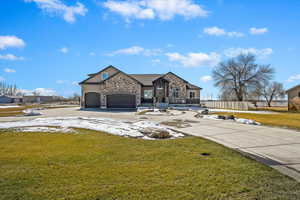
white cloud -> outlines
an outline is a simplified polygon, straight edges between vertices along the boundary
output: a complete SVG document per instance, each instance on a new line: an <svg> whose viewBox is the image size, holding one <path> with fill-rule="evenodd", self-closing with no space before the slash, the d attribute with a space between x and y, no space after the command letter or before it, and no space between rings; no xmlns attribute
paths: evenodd
<svg viewBox="0 0 300 200"><path fill-rule="evenodd" d="M203 33L210 35L216 36L220 36L237 37L243 37L244 35L244 34L240 32L236 32L234 31L228 32L224 29L222 29L218 27L214 26L215 27L210 27L204 28Z"/></svg>
<svg viewBox="0 0 300 200"><path fill-rule="evenodd" d="M131 19L152 19L157 18L161 20L170 20L177 15L185 17L187 19L199 17L205 17L208 15L208 11L204 10L201 6L197 4L192 0L133 0L127 0L123 1L111 0L107 0L103 5L111 11L116 13L122 16L128 21Z"/></svg>
<svg viewBox="0 0 300 200"><path fill-rule="evenodd" d="M204 82L208 82L212 80L212 77L208 75L200 77L200 80Z"/></svg>
<svg viewBox="0 0 300 200"><path fill-rule="evenodd" d="M213 66L217 65L220 61L220 55L214 52L208 54L199 52L200 53L189 53L186 55L182 55L178 53L174 52L176 53L167 53L166 55L169 59L171 61L176 61L182 64L183 66L188 67L192 67L209 66Z"/></svg>
<svg viewBox="0 0 300 200"><path fill-rule="evenodd" d="M78 82L77 81L73 81L72 84L73 85L78 85Z"/></svg>
<svg viewBox="0 0 300 200"><path fill-rule="evenodd" d="M82 3L78 2L73 6L68 6L64 4L61 0L23 0L26 2L35 2L39 8L46 12L47 13L52 14L61 15L65 21L69 23L73 23L76 21L76 17L74 16L78 15L85 16L88 10Z"/></svg>
<svg viewBox="0 0 300 200"><path fill-rule="evenodd" d="M229 48L224 50L224 55L228 57L235 57L241 54L252 54L260 58L265 58L273 53L273 50L270 48L259 49L253 48Z"/></svg>
<svg viewBox="0 0 300 200"><path fill-rule="evenodd" d="M19 47L17 48L24 47L25 45L25 43L22 39L15 36L0 36L0 50L3 49L5 49L11 47Z"/></svg>
<svg viewBox="0 0 300 200"><path fill-rule="evenodd" d="M107 54L107 56L124 55L140 55L149 56L153 56L157 55L162 52L160 49L146 49L142 47L138 46L133 46L131 47L117 50Z"/></svg>
<svg viewBox="0 0 300 200"><path fill-rule="evenodd" d="M64 84L68 82L69 81L63 80L56 80L56 83L59 84Z"/></svg>
<svg viewBox="0 0 300 200"><path fill-rule="evenodd" d="M69 49L67 47L63 47L59 49L60 52L65 54L69 52Z"/></svg>
<svg viewBox="0 0 300 200"><path fill-rule="evenodd" d="M89 55L91 56L95 56L97 54L93 52L90 52Z"/></svg>
<svg viewBox="0 0 300 200"><path fill-rule="evenodd" d="M4 72L9 73L15 73L17 71L15 70L10 68L6 68L5 67Z"/></svg>
<svg viewBox="0 0 300 200"><path fill-rule="evenodd" d="M290 76L288 80L286 81L289 82L293 82L299 80L300 80L300 74L298 74L296 75Z"/></svg>
<svg viewBox="0 0 300 200"><path fill-rule="evenodd" d="M159 59L152 59L151 62L154 63L160 63L162 61Z"/></svg>
<svg viewBox="0 0 300 200"><path fill-rule="evenodd" d="M1 76L0 77L0 82L5 81L5 78Z"/></svg>
<svg viewBox="0 0 300 200"><path fill-rule="evenodd" d="M19 57L12 54L6 54L4 55L0 54L0 61L1 59L4 60L8 60L12 61L19 60L24 60L24 58L23 57Z"/></svg>
<svg viewBox="0 0 300 200"><path fill-rule="evenodd" d="M26 95L34 95L32 94L36 93L41 96L56 96L57 94L57 92L56 91L52 89L42 88L37 88L33 90L20 89L20 92L25 94Z"/></svg>
<svg viewBox="0 0 300 200"><path fill-rule="evenodd" d="M249 33L253 35L259 35L264 34L268 32L268 29L266 28L258 28L252 27L251 29L250 27Z"/></svg>

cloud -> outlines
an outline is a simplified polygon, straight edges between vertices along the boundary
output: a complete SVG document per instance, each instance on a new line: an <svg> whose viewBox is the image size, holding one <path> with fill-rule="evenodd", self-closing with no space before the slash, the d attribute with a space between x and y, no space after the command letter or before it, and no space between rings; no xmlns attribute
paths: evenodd
<svg viewBox="0 0 300 200"><path fill-rule="evenodd" d="M230 49L225 49L223 53L224 53L225 56L230 57L235 57L241 54L252 54L260 58L265 58L273 53L273 50L270 48L259 49L253 48L228 48Z"/></svg>
<svg viewBox="0 0 300 200"><path fill-rule="evenodd" d="M78 81L74 81L73 80L72 85L78 85L79 82Z"/></svg>
<svg viewBox="0 0 300 200"><path fill-rule="evenodd" d="M57 92L56 91L52 89L42 88L37 88L33 90L20 89L20 92L25 94L26 95L33 95L35 93L41 96L56 96L57 94Z"/></svg>
<svg viewBox="0 0 300 200"><path fill-rule="evenodd" d="M69 52L69 49L67 47L63 47L59 49L60 52L65 54Z"/></svg>
<svg viewBox="0 0 300 200"><path fill-rule="evenodd" d="M162 61L159 59L152 59L151 62L154 63L160 63Z"/></svg>
<svg viewBox="0 0 300 200"><path fill-rule="evenodd" d="M5 81L5 78L1 76L0 77L0 82Z"/></svg>
<svg viewBox="0 0 300 200"><path fill-rule="evenodd" d="M59 84L64 84L68 82L69 81L63 80L57 80L56 83Z"/></svg>
<svg viewBox="0 0 300 200"><path fill-rule="evenodd" d="M200 80L204 82L208 82L212 80L212 77L208 75L200 77Z"/></svg>
<svg viewBox="0 0 300 200"><path fill-rule="evenodd" d="M200 53L189 53L186 55L182 55L176 52L174 53L167 53L166 56L168 57L170 61L176 61L180 63L185 67L194 67L209 66L213 66L217 65L220 61L220 55L214 52L208 54L199 52Z"/></svg>
<svg viewBox="0 0 300 200"><path fill-rule="evenodd" d="M25 46L25 42L22 39L15 36L0 36L0 50L5 49L11 47L16 47L18 48L23 47Z"/></svg>
<svg viewBox="0 0 300 200"><path fill-rule="evenodd" d="M23 0L26 2L35 2L39 8L43 10L45 12L51 14L59 15L62 16L65 21L69 23L74 23L76 20L76 15L85 16L88 10L82 3L78 2L73 6L68 6L64 4L61 0Z"/></svg>
<svg viewBox="0 0 300 200"><path fill-rule="evenodd" d="M12 61L19 60L24 60L24 58L23 57L19 57L12 54L6 54L4 55L0 54L0 61L1 59L4 60L8 60Z"/></svg>
<svg viewBox="0 0 300 200"><path fill-rule="evenodd" d="M4 72L9 73L15 73L17 71L15 70L10 68L6 68L5 67Z"/></svg>
<svg viewBox="0 0 300 200"><path fill-rule="evenodd" d="M149 56L153 56L157 55L162 52L160 49L146 49L142 47L138 46L133 46L131 47L117 50L107 54L107 56L124 55L140 55Z"/></svg>
<svg viewBox="0 0 300 200"><path fill-rule="evenodd" d="M222 29L218 27L214 26L215 27L210 27L204 28L203 33L210 35L216 36L220 36L237 37L243 37L244 35L243 33L239 32L231 31L233 32L228 32L224 29Z"/></svg>
<svg viewBox="0 0 300 200"><path fill-rule="evenodd" d="M290 76L288 80L286 81L289 82L293 82L299 80L300 80L300 74L298 74L296 75Z"/></svg>
<svg viewBox="0 0 300 200"><path fill-rule="evenodd" d="M201 5L196 4L193 0L133 0L127 0L123 1L113 0L107 0L103 5L112 12L116 13L120 15L125 18L128 23L132 19L153 19L157 18L161 20L169 20L173 19L176 15L181 16L187 19L199 17L205 17L208 15L208 11L204 10Z"/></svg>
<svg viewBox="0 0 300 200"><path fill-rule="evenodd" d="M89 55L91 56L95 56L97 54L93 52L90 52Z"/></svg>
<svg viewBox="0 0 300 200"><path fill-rule="evenodd" d="M266 28L258 28L252 27L251 29L250 27L249 33L253 35L259 35L264 34L268 32L268 29Z"/></svg>

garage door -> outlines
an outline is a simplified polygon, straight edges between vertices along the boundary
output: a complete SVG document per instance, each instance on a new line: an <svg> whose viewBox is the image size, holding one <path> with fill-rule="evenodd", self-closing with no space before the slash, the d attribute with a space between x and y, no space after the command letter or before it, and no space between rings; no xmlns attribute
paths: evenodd
<svg viewBox="0 0 300 200"><path fill-rule="evenodd" d="M136 99L135 95L127 94L116 94L114 95L108 95L107 98L107 107L110 108L136 108Z"/></svg>
<svg viewBox="0 0 300 200"><path fill-rule="evenodd" d="M100 106L100 95L99 93L89 92L91 93L86 93L85 96L85 106L88 108L99 108Z"/></svg>

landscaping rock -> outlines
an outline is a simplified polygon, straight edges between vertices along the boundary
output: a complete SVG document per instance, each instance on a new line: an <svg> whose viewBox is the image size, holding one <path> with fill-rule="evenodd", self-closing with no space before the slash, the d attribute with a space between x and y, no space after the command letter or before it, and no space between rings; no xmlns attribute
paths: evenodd
<svg viewBox="0 0 300 200"><path fill-rule="evenodd" d="M202 113L200 114L207 115L209 114L209 111L210 110L206 109L200 112Z"/></svg>
<svg viewBox="0 0 300 200"><path fill-rule="evenodd" d="M227 118L225 116L219 115L216 117L219 119L225 120Z"/></svg>
<svg viewBox="0 0 300 200"><path fill-rule="evenodd" d="M234 120L235 119L234 115L228 115L224 117L226 118L224 119L229 120Z"/></svg>

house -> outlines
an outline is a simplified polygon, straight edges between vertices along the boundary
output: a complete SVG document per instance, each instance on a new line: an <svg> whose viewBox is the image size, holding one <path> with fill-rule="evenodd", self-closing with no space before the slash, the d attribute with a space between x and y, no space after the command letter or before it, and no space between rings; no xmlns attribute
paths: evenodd
<svg viewBox="0 0 300 200"><path fill-rule="evenodd" d="M291 110L299 110L300 104L299 106L300 102L300 84L296 86L291 88L290 89L286 91L288 95L288 109Z"/></svg>
<svg viewBox="0 0 300 200"><path fill-rule="evenodd" d="M5 95L1 95L0 98L0 103L22 103L23 99L23 97L19 96L13 96Z"/></svg>
<svg viewBox="0 0 300 200"><path fill-rule="evenodd" d="M23 98L23 102L26 103L49 103L59 101L63 98L56 96L37 96L33 95L31 96L24 96Z"/></svg>
<svg viewBox="0 0 300 200"><path fill-rule="evenodd" d="M87 75L90 77L79 83L81 86L81 107L85 108L89 107L98 108L135 108L141 105L153 105L162 104L166 105L173 104L200 104L200 92L201 88L190 83L182 78L171 72L164 74L127 74L118 69L113 66L109 66L104 69L96 73Z"/></svg>

